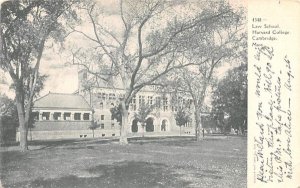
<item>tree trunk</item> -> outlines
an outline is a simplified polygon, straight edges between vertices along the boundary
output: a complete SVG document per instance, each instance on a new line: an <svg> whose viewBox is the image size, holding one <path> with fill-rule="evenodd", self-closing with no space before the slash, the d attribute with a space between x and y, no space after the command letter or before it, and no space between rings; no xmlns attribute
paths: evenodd
<svg viewBox="0 0 300 188"><path fill-rule="evenodd" d="M127 109L124 101L122 101L121 104L122 110L121 108L122 118L122 123L120 133L120 138L119 142L121 145L125 145L128 144L127 133L128 117L128 109Z"/></svg>
<svg viewBox="0 0 300 188"><path fill-rule="evenodd" d="M25 118L25 113L24 100L23 83L19 81L17 81L15 82L16 86L16 104L18 116L19 124L19 130L20 136L19 134L20 143L20 147L21 151L27 151L28 149L28 142L27 138L28 132L28 120L27 122L25 121L30 119L29 118Z"/></svg>
<svg viewBox="0 0 300 188"><path fill-rule="evenodd" d="M243 134L242 125L239 125L239 130L238 134L241 135Z"/></svg>
<svg viewBox="0 0 300 188"><path fill-rule="evenodd" d="M195 109L195 122L196 120L195 124L196 122L195 131L196 140L198 141L203 140L203 136L201 136L202 134L201 135L202 131L202 128L201 115L199 110L197 109Z"/></svg>
<svg viewBox="0 0 300 188"><path fill-rule="evenodd" d="M142 137L144 137L145 131L145 125L142 125L143 130L142 135Z"/></svg>
<svg viewBox="0 0 300 188"><path fill-rule="evenodd" d="M2 122L2 114L0 114L0 147L3 143L4 145L5 143L3 136L4 132L4 128Z"/></svg>
<svg viewBox="0 0 300 188"><path fill-rule="evenodd" d="M28 150L28 139L27 141L28 130L27 126L28 122L26 123L24 116L24 110L23 106L20 101L17 100L17 107L19 123L20 142L20 147L21 151L25 151Z"/></svg>
<svg viewBox="0 0 300 188"><path fill-rule="evenodd" d="M93 139L94 137L94 129L92 130L93 132Z"/></svg>
<svg viewBox="0 0 300 188"><path fill-rule="evenodd" d="M181 125L180 127L180 137L181 135Z"/></svg>

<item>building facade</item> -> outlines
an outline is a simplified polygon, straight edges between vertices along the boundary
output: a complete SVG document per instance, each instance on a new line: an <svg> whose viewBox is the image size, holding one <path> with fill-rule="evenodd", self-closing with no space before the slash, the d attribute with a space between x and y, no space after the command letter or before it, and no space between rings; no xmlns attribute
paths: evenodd
<svg viewBox="0 0 300 188"><path fill-rule="evenodd" d="M87 88L83 85L90 79L86 71L82 70L78 74L79 81L78 86L78 91L72 94L54 93L49 93L35 101L33 106L32 113L34 120L33 127L29 129L28 138L30 140L61 139L65 139L103 137L118 137L120 134L120 126L116 119L113 119L110 109L118 105L119 101L124 95L125 91L117 87L117 83L114 87L106 83L98 84L97 87ZM192 101L188 98L182 97L175 105L169 92L158 92L154 87L145 87L133 97L130 103L127 129L128 136L132 137L145 135L148 136L167 136L190 135L194 135L195 128L193 119L181 128L176 125L175 116L178 107L183 104L187 105L190 110L193 111ZM147 104L154 107L146 119L145 128L138 122L135 116L139 109L141 104ZM17 140L19 140L19 135L17 132Z"/></svg>
<svg viewBox="0 0 300 188"><path fill-rule="evenodd" d="M129 136L140 136L143 134L150 136L155 136L188 135L193 135L195 131L193 119L181 128L181 134L180 131L180 127L176 125L175 116L174 116L180 104L187 104L188 108L193 112L192 100L187 97L181 97L180 101L175 104L172 101L172 97L170 93L158 91L155 87L147 86L137 93L132 99L130 103L127 130ZM112 117L110 109L116 106L124 95L125 91L119 87L119 83L100 83L98 82L96 87L84 87L84 84L89 82L92 79L86 71L84 70L79 72L79 78L78 93L84 97L87 100L94 111L94 121L99 124L99 128L103 132L110 130L115 132L116 137L120 135L120 130L119 123L115 120ZM146 123L145 127L142 127L141 123L138 122L135 116L142 104L146 104L154 107L152 111L146 119Z"/></svg>
<svg viewBox="0 0 300 188"><path fill-rule="evenodd" d="M87 137L91 133L90 129L92 121L92 109L86 100L81 96L77 94L72 94L50 93L42 97L35 101L33 106L32 113L32 117L34 120L33 126L29 128L28 137L29 140L61 139L82 138ZM17 142L19 139L19 133L17 133Z"/></svg>

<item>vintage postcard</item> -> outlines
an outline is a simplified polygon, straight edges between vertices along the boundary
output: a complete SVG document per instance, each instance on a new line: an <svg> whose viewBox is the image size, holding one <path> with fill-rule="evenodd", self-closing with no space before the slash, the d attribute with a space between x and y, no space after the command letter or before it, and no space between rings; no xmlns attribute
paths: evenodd
<svg viewBox="0 0 300 188"><path fill-rule="evenodd" d="M0 187L60 188L85 187L155 188L161 187L230 188L260 188L273 187L300 188L300 130L297 125L299 118L300 28L300 1L294 0L108 0L1 0L0 40Z"/></svg>

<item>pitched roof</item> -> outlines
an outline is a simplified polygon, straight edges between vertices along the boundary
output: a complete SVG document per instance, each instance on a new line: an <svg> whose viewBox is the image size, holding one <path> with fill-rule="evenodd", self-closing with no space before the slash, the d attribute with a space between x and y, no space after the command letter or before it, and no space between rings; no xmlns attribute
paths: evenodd
<svg viewBox="0 0 300 188"><path fill-rule="evenodd" d="M91 108L87 101L80 95L76 94L55 93L54 93L48 93L48 94L38 99L34 102L33 108L46 108L65 109L76 109L87 110L91 110Z"/></svg>

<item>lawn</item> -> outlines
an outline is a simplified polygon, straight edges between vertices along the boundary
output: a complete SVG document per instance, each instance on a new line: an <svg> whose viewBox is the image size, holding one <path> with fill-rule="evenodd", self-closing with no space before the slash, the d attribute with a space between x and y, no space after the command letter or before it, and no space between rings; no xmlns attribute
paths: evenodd
<svg viewBox="0 0 300 188"><path fill-rule="evenodd" d="M124 188L145 187L200 187L241 188L246 187L247 141L246 137L240 137L210 137L198 143L191 138L185 137L143 138L131 139L129 144L125 146L121 146L114 140L75 140L43 142L33 142L30 147L31 151L22 153L12 148L1 148L0 156L1 160L0 174L2 186L11 188L28 187L76 187L80 188L89 187L120 187Z"/></svg>

